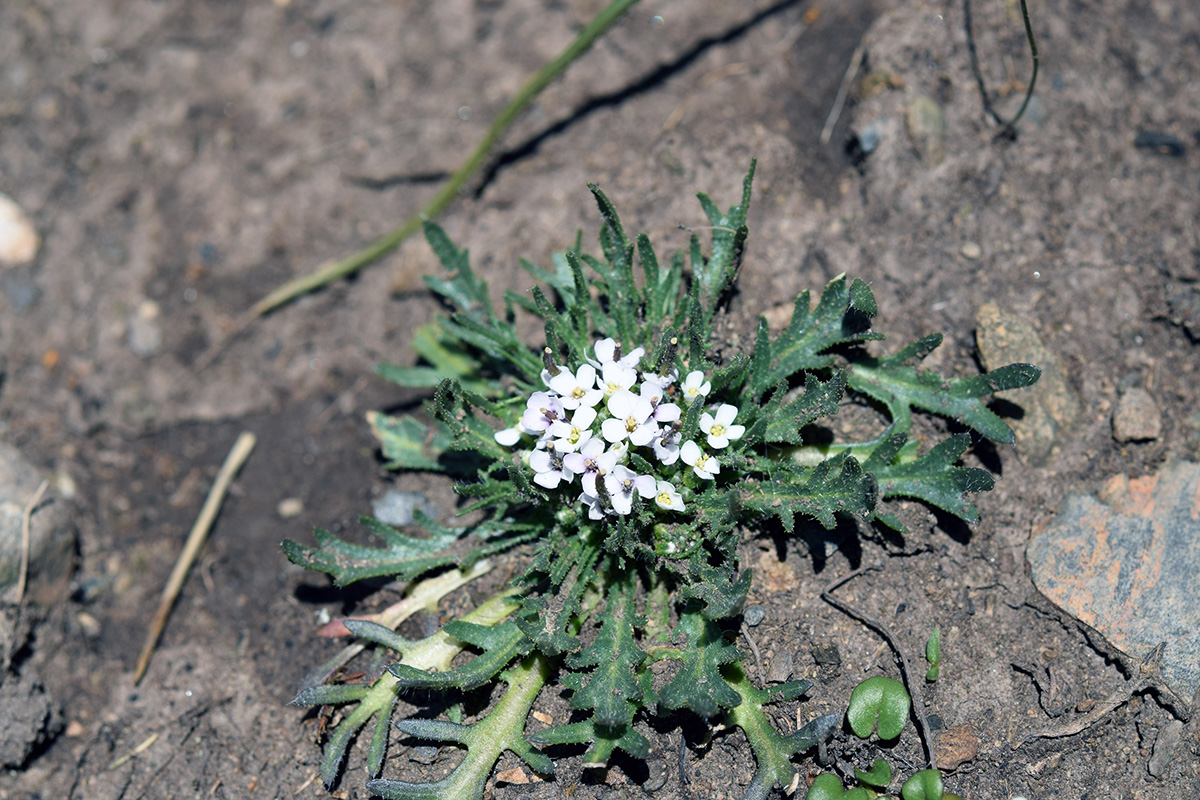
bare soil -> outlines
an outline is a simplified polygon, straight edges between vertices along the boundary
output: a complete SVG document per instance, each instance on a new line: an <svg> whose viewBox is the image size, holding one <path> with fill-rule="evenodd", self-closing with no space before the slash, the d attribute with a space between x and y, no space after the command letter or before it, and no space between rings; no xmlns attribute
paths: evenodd
<svg viewBox="0 0 1200 800"><path fill-rule="evenodd" d="M527 77L561 48L604 3L314 0L226 2L11 0L0 5L0 187L33 216L45 243L34 264L0 271L1 435L49 472L72 479L81 541L72 594L46 610L16 668L44 683L66 722L27 764L0 777L0 798L321 797L317 717L286 705L301 677L338 645L314 635L321 616L374 608L393 596L341 591L287 563L278 542L311 537L312 526L347 529L386 488L422 491L447 512L455 500L443 481L382 471L363 412L410 407L421 398L371 377L378 361L411 362L411 333L438 311L418 280L438 265L418 240L358 276L258 321L211 360L244 309L282 281L359 247L419 209ZM497 291L527 289L518 257L540 263L598 225L586 182L601 184L631 230L645 230L661 248L682 246L702 219L693 192L732 204L751 157L759 159L749 249L724 333L734 348L749 340L756 317L843 272L869 280L881 303L878 327L900 343L935 330L947 334L933 365L950 375L977 372L973 318L985 301L1031 320L1064 366L1083 413L1041 464L1003 447L974 455L1000 478L974 527L953 526L913 505L904 512L919 525L901 541L850 526L789 539L747 536L743 556L759 575L751 598L767 615L752 629L756 678L787 672L819 683L810 700L779 708L783 728L844 706L850 688L868 674L895 669L878 636L819 600L822 587L865 563L885 566L840 590L841 597L887 623L914 660L935 623L943 630L943 678L923 692L943 747L964 746L969 755L946 780L963 797L1183 798L1200 796L1200 748L1195 721L1160 777L1147 770L1157 735L1173 716L1145 691L1080 733L1017 744L1025 734L1075 720L1125 684L1130 663L1040 597L1026 574L1025 543L1071 493L1093 491L1111 474L1147 474L1168 458L1200 458L1200 351L1180 312L1200 278L1200 6L1163 0L1051 0L1033 7L1042 56L1038 90L1015 141L997 138L970 73L962 6L951 2L737 3L667 0L640 5L528 111L505 139L498 165L440 219ZM623 763L600 775L569 758L552 784L494 787L495 797L741 798L754 764L740 733L706 737L688 725L655 729L649 766ZM162 586L220 462L241 429L260 437L172 616L144 683L131 686L133 665ZM974 25L982 67L999 108L1012 113L1030 73L1017 5L976 1ZM1148 388L1162 413L1162 436L1137 445L1114 442L1110 416L1122 389ZM945 118L944 160L917 145L906 129L906 111L919 94L934 100ZM423 765L403 740L392 746L388 776L439 776L455 759L450 749ZM867 59L826 146L818 138L856 46ZM361 754L354 754L335 796L366 798ZM1133 146L1139 131L1172 134L1185 148L1180 156ZM847 136L872 129L881 139L865 160L847 156ZM286 521L275 510L283 498L301 498L304 513ZM912 736L888 758L921 761ZM1048 696L1015 664L1033 665Z"/></svg>

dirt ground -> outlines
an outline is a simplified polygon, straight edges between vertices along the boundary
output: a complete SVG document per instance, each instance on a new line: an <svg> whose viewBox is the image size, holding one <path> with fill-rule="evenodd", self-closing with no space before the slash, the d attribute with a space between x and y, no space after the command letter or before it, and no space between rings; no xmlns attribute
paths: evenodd
<svg viewBox="0 0 1200 800"><path fill-rule="evenodd" d="M341 591L287 563L278 546L285 536L307 542L315 525L343 531L389 487L423 492L446 513L455 501L443 481L382 471L363 412L408 407L421 398L371 377L379 360L411 363L409 337L438 310L418 280L437 263L417 240L363 274L266 317L200 369L246 307L284 280L361 246L422 206L523 82L605 4L598 0L372 0L195 0L5 0L0 6L0 188L31 215L45 242L33 264L0 269L0 436L74 491L80 550L69 596L45 609L12 670L43 685L62 715L27 763L0 777L0 798L320 797L316 716L286 705L302 676L338 645L313 635L324 615L373 608L393 597ZM1170 458L1200 459L1200 5L1164 0L1050 0L1033 7L1042 60L1037 94L1015 141L997 139L972 78L960 3L851 0L839 4L647 0L544 94L505 138L498 166L440 220L497 291L527 289L517 257L540 263L598 225L586 182L600 183L622 212L627 230L645 230L661 248L681 246L701 220L695 190L732 204L750 158L759 158L749 248L725 332L734 346L750 337L757 316L842 272L869 280L880 302L879 328L901 343L934 330L947 334L934 365L948 375L976 372L975 313L987 301L1031 321L1062 365L1081 412L1043 459L1005 448L981 454L1000 480L969 531L909 508L920 526L901 542L850 527L784 542L747 536L744 557L759 573L751 601L767 612L753 632L758 677L786 671L819 682L810 700L780 708L782 726L842 707L853 684L892 663L878 636L819 600L822 587L860 565L884 559L884 568L841 589L842 597L885 621L914 655L935 623L943 630L944 676L923 697L945 745L976 739L975 753L948 775L947 786L968 799L1200 797L1200 746L1194 721L1165 772L1147 770L1157 735L1173 718L1149 692L1139 694L1081 733L1014 745L1026 733L1075 720L1125 684L1127 661L1040 598L1028 576L1024 545L1073 492L1094 492L1112 474L1145 475ZM494 788L495 797L741 798L754 766L742 736L656 729L650 765L623 764L599 776L568 757L555 783ZM164 582L219 464L241 429L260 437L171 618L144 683L131 685L134 661ZM1000 109L1011 113L1030 74L1017 3L976 0L974 24L982 68ZM1164 423L1156 440L1117 443L1110 422L1120 393L1134 386L1149 389ZM456 756L447 748L429 764L404 741L392 745L387 776L440 776ZM858 45L867 59L827 145L819 136ZM906 113L922 95L941 113L944 140L936 120L913 136ZM355 752L335 796L365 798L362 753ZM1133 146L1143 131L1175 136L1183 153ZM1054 677L1052 703L1015 661ZM303 501L300 516L283 520L276 506L287 497ZM919 761L915 737L890 756ZM852 130L872 153L846 154Z"/></svg>

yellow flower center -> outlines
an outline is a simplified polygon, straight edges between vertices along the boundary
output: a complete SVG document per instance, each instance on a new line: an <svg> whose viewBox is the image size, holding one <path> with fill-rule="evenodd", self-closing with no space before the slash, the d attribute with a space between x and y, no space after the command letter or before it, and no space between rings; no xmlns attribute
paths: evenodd
<svg viewBox="0 0 1200 800"><path fill-rule="evenodd" d="M668 492L663 492L658 494L656 499L659 505L668 506L671 504L671 498Z"/></svg>
<svg viewBox="0 0 1200 800"><path fill-rule="evenodd" d="M636 418L632 417L627 417L625 421L625 425L627 432L633 432L638 426L638 422Z"/></svg>
<svg viewBox="0 0 1200 800"><path fill-rule="evenodd" d="M724 425L718 424L714 424L710 430L710 436L720 437L725 435L726 429Z"/></svg>

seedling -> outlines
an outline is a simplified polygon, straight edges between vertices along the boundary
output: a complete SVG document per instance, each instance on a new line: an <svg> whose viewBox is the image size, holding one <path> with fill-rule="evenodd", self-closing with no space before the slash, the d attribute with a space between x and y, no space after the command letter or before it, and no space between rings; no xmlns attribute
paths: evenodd
<svg viewBox="0 0 1200 800"><path fill-rule="evenodd" d="M427 363L379 370L400 385L434 390L428 416L370 415L389 467L441 471L455 478L466 523L450 528L418 513L419 533L364 521L381 546L362 546L318 530L316 547L285 541L285 553L297 564L330 574L339 586L372 577L417 580L508 552L524 567L502 592L421 642L404 639L386 624L346 624L387 666L367 685L308 685L296 703L346 705L346 715L328 738L320 776L332 787L351 739L371 721L367 789L384 798L479 797L499 755L509 749L537 773L552 775L554 763L533 745L582 744L584 766L606 766L618 748L636 759L648 756L647 718L684 712L744 732L759 766L747 794L756 799L798 781L792 758L830 735L838 718L820 718L789 736L775 730L763 707L795 700L809 688L805 681L761 689L750 684L733 634L752 580L736 559L741 530L764 525L835 527L838 516L904 529L888 508L894 498L915 498L970 522L977 516L967 495L993 488L988 472L959 465L972 436L959 431L930 446L912 435L913 410L941 415L996 442L1012 442L1012 430L984 404L988 394L1036 382L1037 368L1016 363L979 376L944 379L917 366L942 340L933 334L885 356L870 357L861 346L884 337L871 328L877 301L865 282L840 276L828 282L815 306L807 290L796 299L790 324L777 334L760 318L750 351L719 358L713 321L732 293L746 243L753 164L738 203L723 213L705 194L698 195L712 233L707 254L694 234L686 251L661 260L644 234L629 239L609 198L591 186L602 217L599 257L584 252L580 240L545 269L522 263L545 288L505 294L500 311L467 257L436 224L425 224L426 238L448 273L425 281L451 312L416 335L414 348ZM411 738L456 743L467 753L451 774L431 785L379 778L392 728ZM880 429L868 439L814 445L808 426L831 424L848 400L878 412ZM869 734L878 716L881 735L895 737L908 712L882 677L852 704ZM549 725L529 721L533 703L548 682L569 690L572 717ZM456 707L466 692L504 685L492 707L472 720L441 718L439 708ZM530 349L516 332L519 312L541 319L545 343ZM436 705L419 719L391 719L420 698Z"/></svg>
<svg viewBox="0 0 1200 800"><path fill-rule="evenodd" d="M877 728L880 739L893 740L899 737L907 721L911 705L910 697L901 682L884 676L875 676L860 683L852 692L846 716L851 729L858 738L867 739Z"/></svg>
<svg viewBox="0 0 1200 800"><path fill-rule="evenodd" d="M930 666L925 675L925 680L929 682L935 682L938 678L940 674L940 664L941 660L940 643L940 627L935 626L926 644L925 653L926 659Z"/></svg>

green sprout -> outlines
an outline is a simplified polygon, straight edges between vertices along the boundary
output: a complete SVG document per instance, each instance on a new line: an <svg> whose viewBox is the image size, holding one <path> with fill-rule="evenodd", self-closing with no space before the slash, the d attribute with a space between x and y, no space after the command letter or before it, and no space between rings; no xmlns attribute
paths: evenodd
<svg viewBox="0 0 1200 800"><path fill-rule="evenodd" d="M713 322L733 292L747 242L753 163L737 203L723 212L707 195L698 195L711 232L707 250L693 234L686 250L661 259L645 235L628 236L606 194L591 186L602 219L599 256L584 252L581 239L545 268L521 262L538 284L529 294L505 293L500 307L462 249L429 221L424 235L447 272L425 281L449 312L415 334L414 349L425 363L381 366L379 374L403 386L432 390L432 400L418 416L368 415L389 468L442 472L455 481L463 524L451 527L419 514L411 532L363 520L376 542L364 545L317 530L315 546L286 541L283 550L298 565L329 574L338 585L378 578L406 580L433 605L451 589L432 591L426 583L448 573L482 575L478 565L503 552L518 566L518 576L468 613L452 616L434 635L415 642L397 632L402 615L386 613L345 624L360 642L312 674L295 703L343 706L344 716L326 739L320 777L335 786L352 739L369 731L368 789L385 798L480 798L494 765L506 749L542 775L551 776L554 764L537 746L581 744L586 768L608 765L617 749L637 759L650 753L649 720L671 714L693 714L712 725L743 730L759 767L746 794L755 799L798 784L794 757L827 741L841 718L820 716L792 734L779 733L763 708L770 703L794 703L810 686L802 681L760 690L748 678L735 636L752 578L736 554L743 530L836 525L839 517L905 530L889 507L898 498L916 499L969 522L978 516L967 495L993 488L988 472L959 464L975 435L1010 444L1014 433L985 405L988 395L1036 382L1038 368L1016 363L982 375L948 380L918 366L942 339L929 335L888 355L870 356L863 346L885 338L871 327L877 303L867 283L838 276L814 300L807 291L797 297L789 326L776 334L760 318L750 351L724 358ZM454 771L433 784L382 777L393 730L410 739L452 743L467 751ZM897 737L909 710L883 677L851 699L851 727ZM851 401L878 414L879 429L867 439L816 443L809 431L823 425L835 432L838 413ZM529 722L537 696L548 685L569 693L572 716L551 726ZM947 417L963 430L931 443L913 433L914 411ZM372 658L366 683L338 683L338 669L362 651ZM522 314L540 319L545 340L530 348L517 332ZM463 716L467 694L496 689L490 708Z"/></svg>
<svg viewBox="0 0 1200 800"><path fill-rule="evenodd" d="M878 729L879 737L884 740L893 740L899 737L907 721L911 706L910 697L901 682L884 676L875 676L860 683L852 692L846 715L850 727L856 736L865 739Z"/></svg>
<svg viewBox="0 0 1200 800"><path fill-rule="evenodd" d="M930 666L925 675L925 680L929 682L935 682L938 678L940 674L940 664L941 660L940 643L940 627L935 626L926 644L925 653L926 659Z"/></svg>

